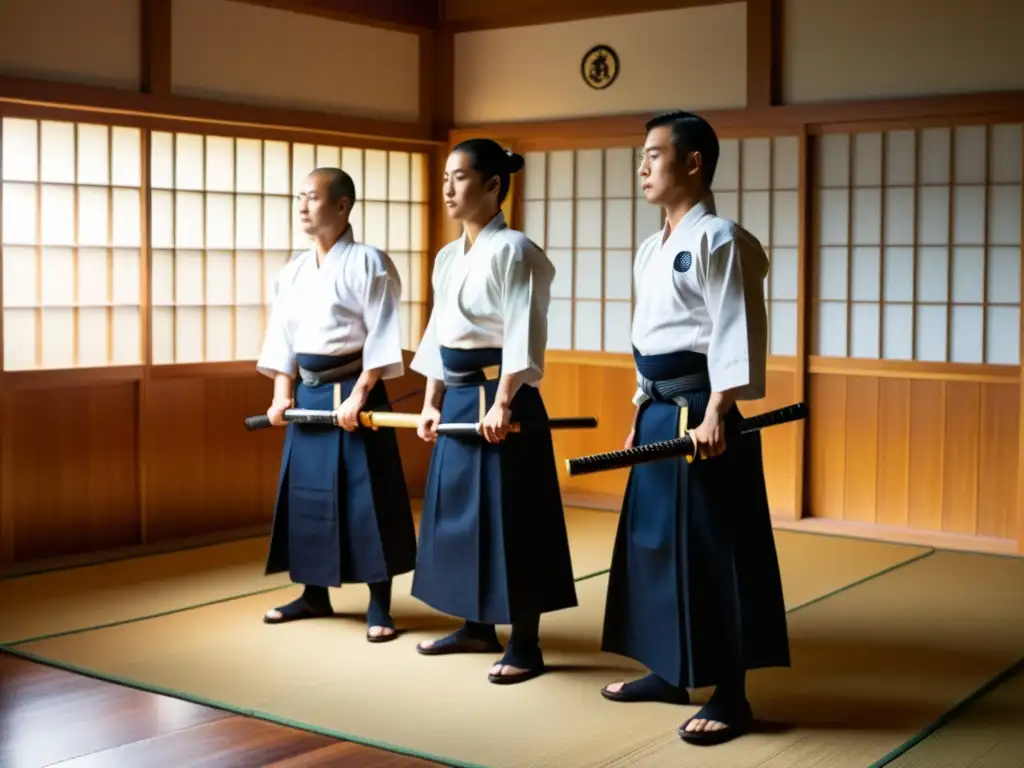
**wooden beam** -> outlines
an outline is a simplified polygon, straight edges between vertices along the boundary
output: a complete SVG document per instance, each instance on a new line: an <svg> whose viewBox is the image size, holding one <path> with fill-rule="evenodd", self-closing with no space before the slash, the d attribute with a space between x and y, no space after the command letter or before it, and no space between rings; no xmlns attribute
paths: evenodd
<svg viewBox="0 0 1024 768"><path fill-rule="evenodd" d="M781 26L782 0L747 0L747 100L746 107L768 107L782 104L781 81Z"/></svg>
<svg viewBox="0 0 1024 768"><path fill-rule="evenodd" d="M140 90L144 93L161 96L169 96L171 92L171 0L140 0L140 47L141 75Z"/></svg>
<svg viewBox="0 0 1024 768"><path fill-rule="evenodd" d="M435 139L446 143L449 130L453 127L454 111L454 35L446 30L420 33L419 74L420 78L419 105L420 120L423 128Z"/></svg>
<svg viewBox="0 0 1024 768"><path fill-rule="evenodd" d="M438 0L236 0L245 3L368 26L411 33L418 33L425 30L435 30L438 26Z"/></svg>
<svg viewBox="0 0 1024 768"><path fill-rule="evenodd" d="M454 33L491 29L527 26L631 14L724 4L736 0L637 0L628 6L618 0L512 0L443 0L443 24Z"/></svg>
<svg viewBox="0 0 1024 768"><path fill-rule="evenodd" d="M13 507L10 503L10 490L5 480L8 475L8 460L12 441L10 421L7 417L6 374L4 362L4 312L0 312L0 565L6 565L14 562L16 556ZM2 227L3 215L3 185L0 183L0 227ZM0 298L4 292L3 269L0 269ZM2 124L0 124L0 141L4 139Z"/></svg>
<svg viewBox="0 0 1024 768"><path fill-rule="evenodd" d="M808 135L805 129L800 135L798 188L797 309L796 369L794 376L793 398L795 402L806 402L810 385L808 367L808 351L813 321L810 302L806 298L814 294L812 282L812 253L815 227L814 222L815 202L813 194L814 166L813 148L816 138ZM807 449L810 441L806 420L802 420L795 425L794 519L799 520L808 514L807 500L810 495L811 466Z"/></svg>
<svg viewBox="0 0 1024 768"><path fill-rule="evenodd" d="M314 111L258 106L181 96L151 94L106 87L0 76L0 101L46 108L55 107L112 115L129 115L151 120L195 122L257 128L264 132L268 130L296 131L353 137L379 144L437 144L418 121L394 121Z"/></svg>
<svg viewBox="0 0 1024 768"><path fill-rule="evenodd" d="M420 79L420 119L424 127L433 138L443 143L447 142L447 134L453 125L454 113L454 35L442 26L443 0L430 0L435 16L435 30L420 33L419 75Z"/></svg>
<svg viewBox="0 0 1024 768"><path fill-rule="evenodd" d="M797 132L805 126L811 134L834 129L850 130L857 125L889 128L906 123L915 125L932 120L946 124L951 121L984 123L996 121L1024 120L1024 90L853 102L789 105L744 109L699 111L719 129L726 129L732 134L748 131L761 137L780 132ZM643 125L654 113L633 114L553 120L463 125L453 130L451 140L458 140L471 134L512 137L518 140L566 141L578 149L580 141L591 139L606 141L611 138L642 135Z"/></svg>
<svg viewBox="0 0 1024 768"><path fill-rule="evenodd" d="M1019 416L1018 458L1016 520L1017 553L1024 556L1024 313L1021 313L1020 325L1019 372L1018 402ZM1024 258L1024 216L1022 216L1020 246L1022 260ZM1024 270L1021 270L1021 295L1024 296ZM1024 154L1021 156L1021 171L1024 175Z"/></svg>

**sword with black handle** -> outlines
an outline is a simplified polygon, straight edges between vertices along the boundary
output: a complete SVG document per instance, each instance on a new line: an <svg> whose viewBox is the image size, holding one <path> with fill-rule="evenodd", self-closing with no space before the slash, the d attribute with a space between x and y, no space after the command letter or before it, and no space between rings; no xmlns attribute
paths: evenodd
<svg viewBox="0 0 1024 768"><path fill-rule="evenodd" d="M364 427L372 429L385 428L417 428L419 419L419 414L384 411L364 411L359 413L359 423ZM282 417L285 422L292 423L331 426L338 427L337 414L331 410L286 409ZM568 417L549 419L545 424L529 425L525 428L572 429L590 429L598 427L598 420L594 417ZM450 423L437 425L437 434L459 436L482 434L482 427L480 423ZM268 415L263 414L245 418L245 426L248 431L272 427ZM508 430L514 434L523 431L523 424L513 422Z"/></svg>
<svg viewBox="0 0 1024 768"><path fill-rule="evenodd" d="M575 476L632 467L639 464L671 459L684 458L691 462L696 457L694 440L691 432L677 438L621 450L590 455L566 460L566 467L569 476ZM768 427L805 419L808 413L806 403L797 403L779 409L770 411L744 419L731 430L743 434L761 430Z"/></svg>

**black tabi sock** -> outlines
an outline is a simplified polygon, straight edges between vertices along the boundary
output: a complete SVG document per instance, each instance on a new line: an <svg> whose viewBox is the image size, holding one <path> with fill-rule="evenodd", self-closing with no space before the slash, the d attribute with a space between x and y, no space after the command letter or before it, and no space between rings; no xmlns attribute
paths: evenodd
<svg viewBox="0 0 1024 768"><path fill-rule="evenodd" d="M543 660L539 645L539 628L540 614L535 614L523 617L518 617L513 620L511 635L508 647L502 659L498 663L523 669L531 669L543 667Z"/></svg>
<svg viewBox="0 0 1024 768"><path fill-rule="evenodd" d="M450 637L458 636L459 640L473 640L484 641L490 643L498 643L495 626L492 624L485 624L476 622L466 621L464 625Z"/></svg>
<svg viewBox="0 0 1024 768"><path fill-rule="evenodd" d="M367 616L367 627L379 626L394 629L394 624L390 614L392 591L392 581L387 581L368 584L370 598Z"/></svg>
<svg viewBox="0 0 1024 768"><path fill-rule="evenodd" d="M331 606L328 588L322 586L310 585L305 585L304 591L300 599L307 603L308 606L318 611L325 610L331 610Z"/></svg>
<svg viewBox="0 0 1024 768"><path fill-rule="evenodd" d="M714 703L717 708L721 707L726 709L733 708L740 710L744 708L747 703L745 683L746 675L745 671L737 675L733 675L719 683L709 699L708 704Z"/></svg>

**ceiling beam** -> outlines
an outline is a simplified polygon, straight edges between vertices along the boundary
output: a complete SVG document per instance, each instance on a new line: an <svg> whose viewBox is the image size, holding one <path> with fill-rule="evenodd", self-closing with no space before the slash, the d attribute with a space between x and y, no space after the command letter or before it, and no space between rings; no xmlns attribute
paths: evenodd
<svg viewBox="0 0 1024 768"><path fill-rule="evenodd" d="M442 22L454 33L555 23L595 18L723 4L737 0L635 0L630 4L625 4L620 0L487 0L441 0Z"/></svg>
<svg viewBox="0 0 1024 768"><path fill-rule="evenodd" d="M250 4L396 31L415 33L435 30L438 25L440 0L236 0Z"/></svg>
<svg viewBox="0 0 1024 768"><path fill-rule="evenodd" d="M401 121L344 115L315 110L260 106L168 94L152 94L110 87L13 77L0 75L0 106L7 101L30 108L60 108L107 115L127 115L142 119L124 125L146 124L161 130L191 130L186 126L197 123L229 125L236 129L254 129L258 135L281 131L311 135L319 133L358 138L364 143L369 140L377 144L434 145L441 143L432 138L429 130L417 121ZM192 127L197 132L204 128Z"/></svg>
<svg viewBox="0 0 1024 768"><path fill-rule="evenodd" d="M162 96L171 94L171 47L172 13L171 0L139 0L140 8L140 43L141 77L140 88L144 93Z"/></svg>

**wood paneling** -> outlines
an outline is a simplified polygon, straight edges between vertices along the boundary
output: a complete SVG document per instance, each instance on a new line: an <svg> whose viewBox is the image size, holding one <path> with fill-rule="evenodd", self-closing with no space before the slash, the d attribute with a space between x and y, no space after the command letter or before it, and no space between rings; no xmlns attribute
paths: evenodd
<svg viewBox="0 0 1024 768"><path fill-rule="evenodd" d="M138 459L146 464L145 497L146 540L153 542L248 526L269 521L274 500L283 437L282 430L246 431L242 425L244 417L265 411L272 385L252 374L234 377L179 377L166 379L150 378L146 409L142 415L145 452Z"/></svg>
<svg viewBox="0 0 1024 768"><path fill-rule="evenodd" d="M140 541L139 494L137 471L137 387L134 382L117 381L56 388L5 388L1 410L4 435L0 485L6 522L3 531L8 556L16 561L119 547Z"/></svg>
<svg viewBox="0 0 1024 768"><path fill-rule="evenodd" d="M139 399L140 379L75 382L55 388L56 372L32 372L7 378L15 383L4 388L2 406L3 451L0 477L4 514L0 551L10 563L182 539L270 523L272 517L284 430L245 431L242 419L266 410L273 385L244 364L223 366L171 366L150 368L144 405ZM431 450L409 430L400 430L398 437L410 494L421 496ZM423 377L410 372L388 385L398 411L418 412L422 404Z"/></svg>
<svg viewBox="0 0 1024 768"><path fill-rule="evenodd" d="M560 432L555 435L555 450L563 492L573 494L622 496L628 477L628 469L569 478L565 472L565 459L590 454L621 449L631 426L634 410L631 401L636 388L634 370L629 356L606 356L614 362L602 362L602 355L549 352L542 392L548 412L552 417L573 416L596 416L599 421L598 429ZM786 424L763 431L764 466L773 516L785 519L797 518L797 496L800 458L797 439L801 424ZM795 376L790 359L775 359L770 366L768 376L768 398L740 405L741 412L748 417L790 404L794 401Z"/></svg>
<svg viewBox="0 0 1024 768"><path fill-rule="evenodd" d="M811 373L810 381L809 480L808 513L815 517L894 528L1008 540L1016 539L1018 522L1016 508L1019 415L1020 403L1018 382L1011 380L982 382Z"/></svg>

